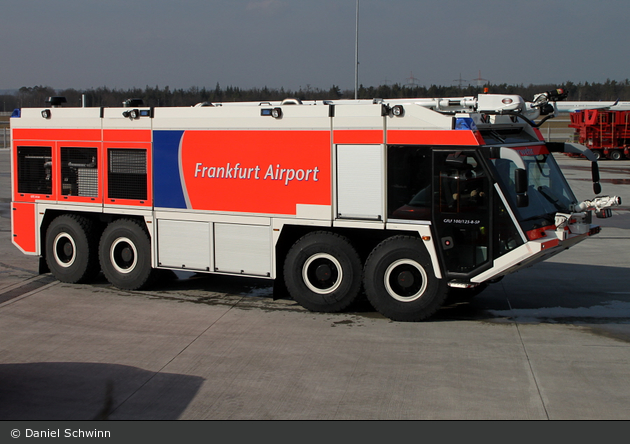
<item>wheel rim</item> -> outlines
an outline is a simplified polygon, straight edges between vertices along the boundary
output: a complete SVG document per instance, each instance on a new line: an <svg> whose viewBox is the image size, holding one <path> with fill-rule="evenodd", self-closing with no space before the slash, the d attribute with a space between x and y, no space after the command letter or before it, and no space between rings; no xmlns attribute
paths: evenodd
<svg viewBox="0 0 630 444"><path fill-rule="evenodd" d="M426 272L422 266L413 260L407 259L401 259L394 262L387 267L384 276L384 284L390 296L399 301L404 302L411 302L421 298L427 287L428 281Z"/></svg>
<svg viewBox="0 0 630 444"><path fill-rule="evenodd" d="M76 259L76 245L73 238L68 233L63 232L56 235L54 240L53 247L54 259L59 266L66 268L72 266Z"/></svg>
<svg viewBox="0 0 630 444"><path fill-rule="evenodd" d="M112 244L110 250L110 260L113 267L120 273L126 274L132 272L137 265L138 257L137 250L134 243L129 239L125 237L118 237Z"/></svg>
<svg viewBox="0 0 630 444"><path fill-rule="evenodd" d="M329 294L338 289L342 282L343 274L341 265L336 258L329 254L323 253L312 255L304 264L302 270L302 275L305 285L312 291L318 294Z"/></svg>

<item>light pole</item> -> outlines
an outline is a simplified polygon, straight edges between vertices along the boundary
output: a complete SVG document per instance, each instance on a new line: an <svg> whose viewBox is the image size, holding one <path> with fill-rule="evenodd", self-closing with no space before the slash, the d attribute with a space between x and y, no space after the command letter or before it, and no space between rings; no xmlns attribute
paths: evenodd
<svg viewBox="0 0 630 444"><path fill-rule="evenodd" d="M358 69L359 65L358 54L358 48L359 26L359 0L356 0L356 25L355 48L355 100L358 99Z"/></svg>

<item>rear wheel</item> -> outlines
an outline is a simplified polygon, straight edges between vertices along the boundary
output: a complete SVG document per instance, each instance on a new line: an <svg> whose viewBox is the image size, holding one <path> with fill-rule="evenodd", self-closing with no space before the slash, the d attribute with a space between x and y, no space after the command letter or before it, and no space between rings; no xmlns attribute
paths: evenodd
<svg viewBox="0 0 630 444"><path fill-rule="evenodd" d="M99 250L99 257L102 269L105 276L111 284L119 288L129 290L135 290L143 288L149 285L155 276L155 272L151 267L151 248L149 235L146 231L137 221L129 219L120 219L109 224L104 231L100 241Z"/></svg>
<svg viewBox="0 0 630 444"><path fill-rule="evenodd" d="M48 267L55 278L62 282L71 283L81 283L90 281L99 271L97 249L97 244L94 227L92 221L82 216L76 215L63 215L54 219L49 226L46 233L46 249L45 254Z"/></svg>
<svg viewBox="0 0 630 444"><path fill-rule="evenodd" d="M613 160L621 160L623 157L623 155L621 151L619 150L613 150L610 154L610 158Z"/></svg>
<svg viewBox="0 0 630 444"><path fill-rule="evenodd" d="M422 321L433 315L444 303L447 293L446 281L435 277L430 258L422 241L416 238L407 236L395 236L380 243L372 252L366 262L364 269L364 286L369 301L378 312L395 321Z"/></svg>
<svg viewBox="0 0 630 444"><path fill-rule="evenodd" d="M361 286L361 261L356 251L347 238L334 233L324 232L313 232L302 237L292 246L286 257L284 267L285 283L291 297L304 307L312 311L323 312L338 312L348 307L358 296Z"/></svg>

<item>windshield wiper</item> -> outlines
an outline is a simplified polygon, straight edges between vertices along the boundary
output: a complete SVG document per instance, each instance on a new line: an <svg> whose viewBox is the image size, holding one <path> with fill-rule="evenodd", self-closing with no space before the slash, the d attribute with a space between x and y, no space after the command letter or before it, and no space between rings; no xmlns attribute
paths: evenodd
<svg viewBox="0 0 630 444"><path fill-rule="evenodd" d="M490 130L490 134L497 140L501 143L505 143L506 141L506 139L501 136L496 130Z"/></svg>
<svg viewBox="0 0 630 444"><path fill-rule="evenodd" d="M538 190L543 197L551 203L557 210L561 210L565 209L559 204L559 199L553 196L554 195L546 191L550 189L549 188L545 186L540 186L539 185Z"/></svg>

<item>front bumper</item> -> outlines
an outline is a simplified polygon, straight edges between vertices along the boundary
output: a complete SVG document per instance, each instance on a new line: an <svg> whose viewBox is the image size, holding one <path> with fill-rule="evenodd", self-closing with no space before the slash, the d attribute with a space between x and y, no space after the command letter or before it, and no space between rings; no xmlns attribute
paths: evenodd
<svg viewBox="0 0 630 444"><path fill-rule="evenodd" d="M493 265L494 266L469 280L474 283L481 283L504 276L546 260L565 250L574 246L587 238L600 232L602 228L592 225L585 232L578 234L574 234L569 229L555 230L547 230L544 236L534 240L529 241L510 252L494 260Z"/></svg>

